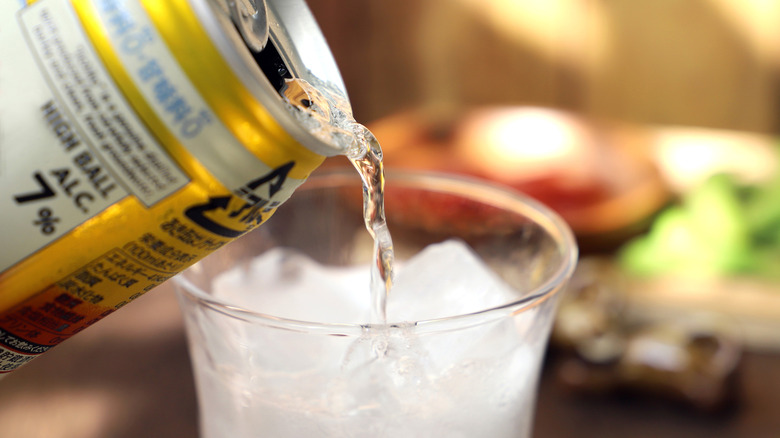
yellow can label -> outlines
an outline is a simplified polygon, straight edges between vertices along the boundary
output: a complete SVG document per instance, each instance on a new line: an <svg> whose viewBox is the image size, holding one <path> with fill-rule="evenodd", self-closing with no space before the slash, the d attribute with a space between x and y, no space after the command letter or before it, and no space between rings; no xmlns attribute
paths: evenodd
<svg viewBox="0 0 780 438"><path fill-rule="evenodd" d="M26 7L10 1L0 2L0 211L4 212L0 236L4 251L0 252L0 372L10 372L158 285L206 255L264 222L324 159L289 138L248 95L234 78L206 78L191 58L182 58L181 44L171 40L177 33L163 27L176 4L178 20L186 20L211 69L230 72L216 48L210 45L185 1L173 3L158 11L141 0L39 0ZM229 80L232 94L212 89ZM223 96L233 96L226 106Z"/></svg>

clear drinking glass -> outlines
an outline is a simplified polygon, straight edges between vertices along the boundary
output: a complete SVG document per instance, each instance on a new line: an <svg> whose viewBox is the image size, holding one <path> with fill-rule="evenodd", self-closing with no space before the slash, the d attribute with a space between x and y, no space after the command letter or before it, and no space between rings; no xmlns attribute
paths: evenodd
<svg viewBox="0 0 780 438"><path fill-rule="evenodd" d="M354 169L315 173L262 227L215 253L175 278L187 330L199 401L201 435L207 438L240 437L526 437L530 434L537 383L558 296L576 266L577 250L570 230L553 212L521 194L464 177L425 173L388 173L385 202L388 224L394 240L398 282L415 290L402 296L388 295L388 324L370 324L369 264L372 260L372 243L362 220L361 182ZM447 245L438 249L446 256L434 255L438 265L422 270L432 275L425 279L401 280L406 261L427 245L452 239L466 243L508 288L512 296L490 301L491 286L461 270L436 272L449 266ZM303 271L309 272L304 289L291 292L288 283ZM254 258L274 250L278 257L263 269ZM444 284L444 292L428 295L434 284ZM289 301L277 307L275 300Z"/></svg>

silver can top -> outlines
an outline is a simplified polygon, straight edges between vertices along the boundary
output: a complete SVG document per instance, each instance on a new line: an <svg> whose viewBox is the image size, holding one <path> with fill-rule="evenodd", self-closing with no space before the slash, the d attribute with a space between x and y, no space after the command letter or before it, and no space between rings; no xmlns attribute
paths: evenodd
<svg viewBox="0 0 780 438"><path fill-rule="evenodd" d="M210 36L241 81L288 133L300 143L320 155L329 156L344 154L343 148L324 142L312 134L290 110L281 92L289 79L301 79L319 88L324 88L342 102L349 102L346 89L335 61L315 19L304 0L192 0L193 8L199 16Z"/></svg>

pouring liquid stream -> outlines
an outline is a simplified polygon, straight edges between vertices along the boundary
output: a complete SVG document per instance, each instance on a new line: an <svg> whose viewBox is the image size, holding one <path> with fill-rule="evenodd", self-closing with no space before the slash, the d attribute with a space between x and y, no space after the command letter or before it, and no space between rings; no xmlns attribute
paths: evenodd
<svg viewBox="0 0 780 438"><path fill-rule="evenodd" d="M386 223L384 207L384 175L381 149L377 140L364 126L360 125L356 128L358 141L365 146L365 153L358 157L348 157L360 175L363 182L363 214L366 227L374 242L374 260L371 270L371 281L372 313L370 322L386 324L386 307L387 297L392 287L393 266L394 258L392 238Z"/></svg>
<svg viewBox="0 0 780 438"><path fill-rule="evenodd" d="M363 213L365 225L374 242L370 279L371 310L369 323L374 324L386 324L386 299L392 287L394 258L392 238L386 222L384 204L384 185L385 181L381 147L375 136L364 126L355 121L348 102L326 91L321 87L316 87L300 79L289 79L283 91L285 99L301 123L313 134L321 140L338 146L356 169L362 181L363 189Z"/></svg>

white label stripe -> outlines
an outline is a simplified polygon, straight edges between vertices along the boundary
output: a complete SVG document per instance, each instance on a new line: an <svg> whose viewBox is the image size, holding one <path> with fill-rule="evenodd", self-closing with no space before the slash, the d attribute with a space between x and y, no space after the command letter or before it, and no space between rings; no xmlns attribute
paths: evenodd
<svg viewBox="0 0 780 438"><path fill-rule="evenodd" d="M99 17L108 30L109 39L116 53L134 84L159 118L176 138L215 178L233 192L249 181L273 170L244 146L216 116L176 61L174 56L160 35L146 12L139 2L122 0L102 0L96 2ZM272 200L284 200L292 190L284 190Z"/></svg>
<svg viewBox="0 0 780 438"><path fill-rule="evenodd" d="M35 4L24 10L22 20L32 47L51 85L63 104L80 135L89 145L92 153L102 161L131 193L140 199L145 205L150 206L173 193L188 182L188 178L147 130L117 87L94 50L82 28L78 18L68 2L52 0L46 0ZM97 169L92 175L92 182L96 184L107 184ZM97 162L97 158L83 157L83 166L91 169ZM110 189L108 184L101 189Z"/></svg>

